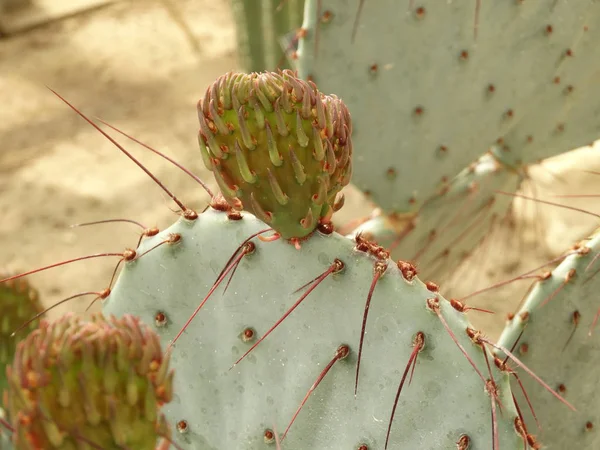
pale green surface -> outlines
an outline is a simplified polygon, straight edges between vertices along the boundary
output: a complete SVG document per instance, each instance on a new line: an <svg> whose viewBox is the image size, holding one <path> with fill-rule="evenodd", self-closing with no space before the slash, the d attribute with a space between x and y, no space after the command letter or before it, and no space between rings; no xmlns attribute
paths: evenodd
<svg viewBox="0 0 600 450"><path fill-rule="evenodd" d="M553 272L548 280L536 283L513 320L509 323L500 337L499 344L510 349L516 341L520 333L524 330L515 353L528 367L538 374L555 390L561 383L567 388L563 396L578 410L574 413L521 371L518 372L537 416L542 425L542 430L538 431L521 392L516 383L511 383L532 434L537 434L547 450L580 449L591 449L600 448L600 436L597 431L600 420L600 404L598 393L600 382L600 331L597 327L592 335L588 335L594 318L600 307L600 276L594 273L600 266L600 260L586 271L589 264L600 250L600 236L597 231L592 238L583 245L592 249L587 256L573 255L566 258ZM563 287L566 274L574 268L577 275ZM574 311L581 313L579 325L575 328L572 320ZM587 433L585 425L589 420L594 426L594 430ZM518 351L522 343L529 347L525 353ZM528 320L522 321L523 313L528 313ZM545 301L556 292L544 306Z"/></svg>
<svg viewBox="0 0 600 450"><path fill-rule="evenodd" d="M412 385L403 387L389 448L456 449L456 440L466 431L472 438L471 449L490 450L491 444L490 400L481 380L444 329L438 317L426 308L426 299L433 296L418 279L408 284L393 263L375 288L367 326L358 397L354 398L355 365L364 305L373 274L373 259L353 250L352 241L336 234L329 236L317 234L303 244L300 251L283 241L263 243L255 239L257 251L241 263L225 296L219 288L175 346L172 363L176 373L174 400L163 408L171 424L185 418L191 430L185 435L175 433L176 440L184 449L274 449L263 442L263 429L274 427L282 434L304 395L342 342L351 346L351 356L337 363L308 401L284 442L283 450L321 449L326 450L354 449L363 441L372 449L382 449L392 404L402 373L410 355L413 335L420 330L426 334L426 347L419 356ZM103 309L104 313L141 315L142 320L153 324L156 311L164 311L170 321L167 327L157 329L166 346L195 309L238 244L265 225L246 213L242 221L229 221L225 214L209 210L192 223L182 220L141 246L145 250L157 244L169 233L181 233L182 239L174 248L164 244L125 267ZM243 361L229 372L230 365L250 347L238 338L244 327L254 327L259 336L266 332L300 296L292 292L324 271L336 256L346 263L345 271L325 280L295 311ZM516 413L511 404L507 377L494 370L505 409L498 415L501 449L519 449L523 446L512 425ZM482 352L466 336L467 319L442 300L442 313L485 377L488 372Z"/></svg>
<svg viewBox="0 0 600 450"><path fill-rule="evenodd" d="M350 110L354 122L355 184L361 189L370 191L374 201L387 211L405 212L418 209L435 191L443 175L451 178L502 138L511 151L499 153L511 165L520 160L529 163L587 144L600 136L600 112L597 101L600 90L600 61L597 44L600 39L600 2L595 0L567 1L453 1L425 0L413 3L415 10L409 11L410 2L393 0L365 1L355 41L350 41L359 1L331 0L323 7L334 14L328 24L319 24L317 0L307 0L303 25L308 31L299 48L297 66L301 77L312 76L321 90L342 97ZM478 35L474 37L475 6L480 3ZM389 167L396 169L397 177L392 181L384 175ZM426 9L422 19L415 17L417 7ZM424 108L420 117L413 114L417 106ZM574 86L573 93L564 94L568 85ZM565 57L566 49L572 49L573 56ZM443 144L448 149L444 154L438 150ZM494 84L494 93L487 91L490 84ZM463 51L469 52L466 59L460 58ZM370 69L374 63L378 67L374 74ZM548 25L552 25L552 33L545 32ZM408 200L414 196L417 201L411 205ZM564 125L564 131L556 131L560 124ZM552 82L557 75L561 83ZM512 117L505 115L511 109Z"/></svg>

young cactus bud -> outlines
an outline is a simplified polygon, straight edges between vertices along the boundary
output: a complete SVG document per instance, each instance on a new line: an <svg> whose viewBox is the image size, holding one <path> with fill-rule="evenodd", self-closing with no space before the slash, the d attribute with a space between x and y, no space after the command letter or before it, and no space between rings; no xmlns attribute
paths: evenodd
<svg viewBox="0 0 600 450"><path fill-rule="evenodd" d="M126 315L121 319L106 318L99 314L92 315L90 322L69 313L55 322L43 322L18 345L13 364L7 367L9 387L5 394L9 418L14 429L13 440L16 449L125 449L154 450L160 440L169 438L165 419L159 412L162 405L171 401L173 372L168 371L168 358L163 357L158 336L134 316Z"/></svg>
<svg viewBox="0 0 600 450"><path fill-rule="evenodd" d="M200 124L199 143L205 165L214 175L225 198L233 208L247 210L269 225L285 239L298 239L309 235L320 222L329 222L334 210L335 197L350 180L352 171L351 117L348 110L342 101L336 97L319 92L314 84L297 78L291 70L251 74L229 73L219 78L208 88L204 97L197 106Z"/></svg>
<svg viewBox="0 0 600 450"><path fill-rule="evenodd" d="M42 311L42 306L39 300L38 292L28 284L26 280L21 278L13 280L0 284L0 401L2 393L7 386L6 376L5 375L6 367L13 359L17 343L20 337L24 336L30 331L37 327L37 323L32 323L25 329L21 331L19 335L13 337L10 335L24 323ZM0 279L8 278L11 275L0 270Z"/></svg>

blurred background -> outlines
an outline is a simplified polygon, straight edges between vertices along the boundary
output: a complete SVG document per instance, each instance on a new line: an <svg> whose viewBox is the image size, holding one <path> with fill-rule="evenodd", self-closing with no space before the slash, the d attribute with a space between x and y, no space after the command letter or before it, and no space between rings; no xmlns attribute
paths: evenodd
<svg viewBox="0 0 600 450"><path fill-rule="evenodd" d="M227 71L243 70L231 4L225 0L30 0L0 0L0 265L19 272L77 257L102 252L119 252L135 246L141 230L130 223L115 223L73 228L73 224L109 219L133 219L148 227L165 228L177 218L173 202L131 161L48 90L54 89L90 117L99 117L177 160L216 188L215 183L203 167L196 141L197 127L196 104L209 84ZM457 267L452 282L441 291L458 297L533 269L555 257L597 226L597 217L527 201L516 201L513 220L501 229L461 267ZM590 145L532 168L529 194L535 192L538 197L590 210L590 199L560 199L553 196L564 194L600 194L600 176L583 170L600 170L599 146ZM77 293L106 289L118 257L83 261L30 276L29 280L39 290L45 306ZM141 147L110 132L190 208L202 210L209 199L202 188L176 168ZM515 309L530 283L522 280L489 294L474 297L468 305L496 310L495 316L473 314L472 320L494 338L504 323L506 313ZM369 213L371 208L358 192L348 188L346 205L339 217L340 224ZM87 297L62 305L51 312L51 318L68 310L84 312L91 298Z"/></svg>

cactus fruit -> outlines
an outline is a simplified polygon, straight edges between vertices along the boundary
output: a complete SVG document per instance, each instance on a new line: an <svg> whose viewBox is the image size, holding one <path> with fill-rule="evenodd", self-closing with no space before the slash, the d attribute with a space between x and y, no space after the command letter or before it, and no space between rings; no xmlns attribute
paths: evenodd
<svg viewBox="0 0 600 450"><path fill-rule="evenodd" d="M17 279L0 284L0 408L2 405L1 394L8 385L5 377L6 367L13 359L16 347L20 337L38 326L34 323L30 324L16 336L11 336L24 322L42 311L42 306L39 300L38 292L24 279ZM0 279L8 278L9 274L0 271Z"/></svg>
<svg viewBox="0 0 600 450"><path fill-rule="evenodd" d="M287 48L282 45L286 36L292 33L296 34L296 30L300 28L303 16L304 0L230 0L236 25L236 32L238 44L238 51L244 71L249 72L259 72L265 70L273 70L285 67Z"/></svg>
<svg viewBox="0 0 600 450"><path fill-rule="evenodd" d="M545 395L523 375L521 370L515 367L527 392L541 427L539 437L542 442L548 443L548 449L591 449L600 448L600 437L595 429L600 423L600 407L597 396L597 389L600 384L600 345L597 335L591 334L600 313L598 263L598 256L600 249L600 230L596 230L591 237L574 246L558 267L551 272L545 272L533 286L521 307L510 319L498 342L506 348L516 347L515 353L531 369L542 374L551 387L563 393L564 397L576 406L577 414L567 414L548 403ZM522 411L530 424L535 424L534 419L529 411ZM516 396L521 400L523 396L515 389Z"/></svg>
<svg viewBox="0 0 600 450"><path fill-rule="evenodd" d="M338 97L321 94L313 83L300 80L290 70L277 73L269 72L257 74L229 73L219 78L207 89L205 97L197 104L200 123L199 142L206 167L212 171L225 198L232 207L249 211L267 223L285 239L299 239L309 235L320 223L329 221L334 210L342 205L336 202L336 196L350 180L352 169L351 121L349 111Z"/></svg>
<svg viewBox="0 0 600 450"><path fill-rule="evenodd" d="M302 78L313 79L321 89L342 97L353 115L356 172L353 180L359 188L369 192L376 203L386 212L405 213L418 210L435 192L442 177L452 178L464 167L495 144L500 149L496 154L509 165L526 164L587 144L600 136L598 103L600 58L595 57L600 30L600 3L596 0L540 2L506 1L437 1L403 2L383 0L377 2L338 0L326 1L326 10L319 10L319 0L307 0L296 68ZM393 180L385 175L391 168L398 174Z"/></svg>
<svg viewBox="0 0 600 450"><path fill-rule="evenodd" d="M443 298L435 284L420 282L410 264L388 260L386 251L361 240L353 241L322 227L303 242L300 252L280 240L265 242L247 240L266 226L249 213L235 214L209 209L193 221L183 218L156 236L143 241L137 253L143 256L126 263L110 295L102 301L104 314L133 314L155 326L163 344L172 345L172 364L178 375L174 381L175 399L164 408L169 421L178 424L177 443L186 449L259 449L274 441L274 430L283 434L282 449L384 449L388 424L400 380L414 362L412 384L405 382L390 431L388 448L489 449L498 442L501 449L521 449L523 439L513 425L520 422L512 400L507 374L487 365L488 350L474 344L465 330L469 327L466 316ZM366 319L365 300L371 297L363 349L360 345L362 324ZM353 393L357 382L359 353L361 360L357 397ZM230 281L214 290L215 278ZM190 314L196 310L197 316L189 323ZM498 432L494 439L492 421ZM298 406L305 401L304 407L298 414ZM178 333L187 322L187 330Z"/></svg>
<svg viewBox="0 0 600 450"><path fill-rule="evenodd" d="M5 393L5 400L14 430L13 441L16 449L41 449L118 448L143 449L168 448L169 429L160 410L163 404L171 401L173 372L168 370L168 357L163 357L159 340L154 332L134 317L125 315L120 319L107 318L95 313L88 322L70 313L54 322L41 321L40 326L19 343L13 363L6 368L10 386Z"/></svg>

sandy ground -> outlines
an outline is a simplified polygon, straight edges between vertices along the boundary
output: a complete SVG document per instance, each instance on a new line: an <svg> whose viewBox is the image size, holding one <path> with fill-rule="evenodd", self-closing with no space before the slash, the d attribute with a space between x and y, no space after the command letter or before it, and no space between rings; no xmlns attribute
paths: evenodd
<svg viewBox="0 0 600 450"><path fill-rule="evenodd" d="M0 41L0 264L22 271L79 256L101 252L118 252L136 243L139 230L129 224L111 224L72 229L71 224L110 218L130 218L149 226L165 227L175 220L174 205L150 179L96 131L65 106L45 86L55 89L90 116L100 117L179 160L214 186L214 182L203 168L196 142L197 121L194 107L208 84L224 72L237 69L234 26L227 1L179 0L179 9L191 28L193 42L159 1L129 2L125 1ZM500 230L466 269L457 270L453 284L441 288L459 296L540 265L565 249L595 228L598 219L549 207L534 208L520 207L516 228ZM105 289L117 259L113 257L81 262L30 276L30 280L40 291L47 306L74 293ZM583 173L581 169L600 168L599 147L582 149L578 154L552 162L546 168L533 170L539 195L600 192L600 176ZM208 198L201 188L175 168L137 146L118 138L189 207L202 210ZM523 282L475 299L470 304L498 311L493 317L472 316L475 323L495 337L503 324L505 313L515 308L527 286ZM342 216L347 220L362 213L359 197L352 194ZM69 310L83 312L89 300L77 300L53 310L52 317ZM593 200L582 199L569 202L593 210Z"/></svg>

